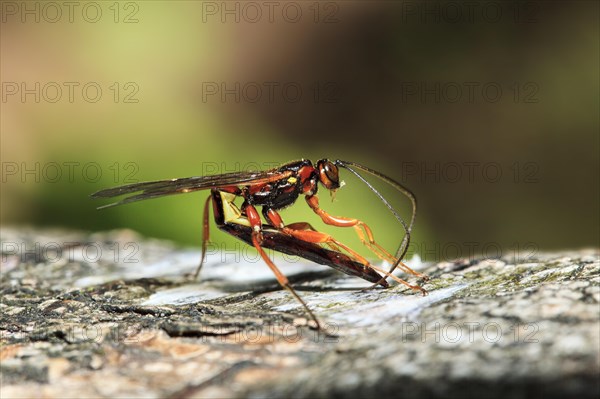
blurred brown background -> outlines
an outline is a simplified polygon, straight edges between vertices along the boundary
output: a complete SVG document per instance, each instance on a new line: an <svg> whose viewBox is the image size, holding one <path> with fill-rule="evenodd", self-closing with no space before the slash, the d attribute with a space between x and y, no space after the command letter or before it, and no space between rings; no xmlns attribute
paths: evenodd
<svg viewBox="0 0 600 399"><path fill-rule="evenodd" d="M183 2L147 2L74 2L72 6L39 2L3 2L1 36L2 225L66 226L92 230L128 227L148 235L172 239L187 245L199 245L202 194L190 194L101 211L87 195L101 188L138 181L271 167L293 159L330 157L351 160L373 167L403 182L417 194L420 205L413 248L429 261L472 255L494 256L497 252L525 255L540 250L599 245L599 5L588 1L554 2ZM345 173L346 184L332 205L323 191L322 207L334 214L359 217L370 223L383 244L391 248L399 242L401 230L382 204L360 182ZM282 214L287 222L307 220L356 247L360 245L352 233L323 226L302 201ZM408 218L410 204L386 188L385 192ZM213 241L232 244L223 234L214 233Z"/></svg>

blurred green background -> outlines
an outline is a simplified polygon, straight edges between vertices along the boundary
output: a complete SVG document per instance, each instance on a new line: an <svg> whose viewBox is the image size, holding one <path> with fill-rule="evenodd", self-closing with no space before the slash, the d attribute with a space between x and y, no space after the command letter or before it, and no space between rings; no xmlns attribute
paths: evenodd
<svg viewBox="0 0 600 399"><path fill-rule="evenodd" d="M7 225L61 226L92 230L131 228L149 236L172 239L184 245L200 245L202 194L183 195L98 211L89 194L100 189L130 182L264 168L299 158L338 158L360 162L402 181L418 195L419 211L412 249L431 261L470 255L523 254L543 250L599 246L599 8L597 2L358 2L110 2L74 2L71 9L59 2L3 2L1 34L1 145L2 166L1 223ZM370 224L381 244L392 249L401 239L401 230L382 203L348 172L342 177L347 183L332 204L322 189L322 207L333 214L362 218ZM357 248L361 247L353 232L325 227L302 201L282 213L286 222L306 220ZM383 190L408 218L410 203L387 188ZM215 232L213 242L233 245L224 234Z"/></svg>

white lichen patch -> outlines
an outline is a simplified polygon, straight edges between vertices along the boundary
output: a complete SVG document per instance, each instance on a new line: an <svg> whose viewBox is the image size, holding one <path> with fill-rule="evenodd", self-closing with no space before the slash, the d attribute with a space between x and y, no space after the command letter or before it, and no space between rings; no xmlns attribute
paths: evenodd
<svg viewBox="0 0 600 399"><path fill-rule="evenodd" d="M152 306L172 304L173 305L180 305L196 303L229 295L230 294L217 290L203 287L199 284L191 284L159 291L151 295L148 299L141 303L142 306Z"/></svg>
<svg viewBox="0 0 600 399"><path fill-rule="evenodd" d="M358 326L362 327L378 325L383 321L395 318L415 319L422 310L435 303L450 297L456 292L466 288L466 284L458 285L434 291L425 296L418 294L405 294L389 293L385 290L359 291L339 291L301 292L303 298L311 309L327 318L327 321L342 324L347 327ZM285 301L284 304L273 306L273 309L278 311L301 310L301 305L292 301L286 301L288 295L285 291L265 294L269 300L274 302Z"/></svg>

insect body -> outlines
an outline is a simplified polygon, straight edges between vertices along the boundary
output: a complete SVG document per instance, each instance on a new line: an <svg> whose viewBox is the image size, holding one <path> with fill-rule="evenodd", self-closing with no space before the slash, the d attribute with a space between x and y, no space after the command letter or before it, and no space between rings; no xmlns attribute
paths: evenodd
<svg viewBox="0 0 600 399"><path fill-rule="evenodd" d="M104 208L141 200L207 189L212 190L204 204L202 254L200 264L195 275L198 275L204 262L209 236L209 209L211 204L218 228L254 246L264 261L272 270L281 286L288 290L304 307L318 328L319 322L307 305L292 288L288 280L266 254L264 248L299 256L334 268L348 274L362 278L377 285L389 286L385 278L389 277L425 294L425 290L416 285L412 285L392 274L396 267L408 273L427 279L425 275L415 272L401 261L407 250L416 213L416 200L413 194L398 182L370 168L348 161L321 159L315 165L309 160L293 161L274 169L258 172L237 172L211 176L204 176L138 183L102 190L93 194L93 199L129 195L121 201L100 207ZM391 254L376 242L369 226L357 219L332 216L320 208L317 193L320 184L333 193L341 187L338 166L347 169L367 185L389 209L404 228L405 235L395 255ZM392 267L387 271L373 265L366 259L328 234L315 230L310 223L302 222L285 224L277 211L295 203L302 194L308 205L327 225L354 228L361 241L378 257L391 263ZM387 200L356 170L370 174L391 185L410 199L413 206L411 221L408 226ZM233 203L238 196L244 200L240 208ZM261 207L264 223L256 207Z"/></svg>

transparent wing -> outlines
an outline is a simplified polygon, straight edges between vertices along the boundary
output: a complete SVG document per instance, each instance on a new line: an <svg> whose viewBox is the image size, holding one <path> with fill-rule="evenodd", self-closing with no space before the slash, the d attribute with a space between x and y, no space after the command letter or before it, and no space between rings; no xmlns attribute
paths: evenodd
<svg viewBox="0 0 600 399"><path fill-rule="evenodd" d="M101 190L91 195L92 198L110 198L129 194L133 194L117 202L102 206L97 209L100 209L120 205L137 201L155 198L170 195L185 193L212 188L235 185L259 184L266 183L289 177L293 172L274 170L251 172L236 172L217 175L192 177L135 183Z"/></svg>

